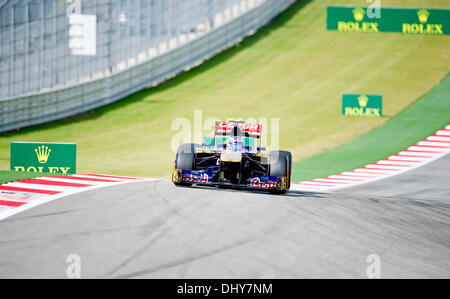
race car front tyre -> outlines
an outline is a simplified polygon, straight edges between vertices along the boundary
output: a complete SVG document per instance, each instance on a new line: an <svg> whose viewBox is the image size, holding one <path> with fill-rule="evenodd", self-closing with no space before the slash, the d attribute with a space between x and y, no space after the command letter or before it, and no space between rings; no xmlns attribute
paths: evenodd
<svg viewBox="0 0 450 299"><path fill-rule="evenodd" d="M291 176L292 160L292 156L290 152L286 151L271 151L269 158L269 176L282 177L287 177L287 188L284 190L271 190L270 192L274 194L284 194L289 190L290 186Z"/></svg>
<svg viewBox="0 0 450 299"><path fill-rule="evenodd" d="M180 146L179 145L176 156L175 167L176 169L187 170L194 170L195 166L194 164L195 160L195 153L196 149L201 147L200 145L196 144L184 144ZM175 185L180 186L191 186L192 184L193 183L181 182L174 182Z"/></svg>

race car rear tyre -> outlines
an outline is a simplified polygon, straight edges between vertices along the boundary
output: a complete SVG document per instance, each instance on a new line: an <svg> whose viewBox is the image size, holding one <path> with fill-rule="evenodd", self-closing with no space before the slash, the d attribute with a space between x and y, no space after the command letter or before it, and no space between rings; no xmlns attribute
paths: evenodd
<svg viewBox="0 0 450 299"><path fill-rule="evenodd" d="M290 152L286 151L271 151L269 159L270 163L269 168L269 176L283 177L287 177L287 190L271 190L270 192L274 194L284 194L289 190L290 186L291 176L292 160L292 156Z"/></svg>
<svg viewBox="0 0 450 299"><path fill-rule="evenodd" d="M184 144L180 146L179 145L176 156L175 167L176 169L189 170L194 170L195 168L195 152L197 148L201 148L202 147L198 144ZM191 183L183 182L179 182L179 183L174 182L175 185L180 186L190 186L193 184Z"/></svg>

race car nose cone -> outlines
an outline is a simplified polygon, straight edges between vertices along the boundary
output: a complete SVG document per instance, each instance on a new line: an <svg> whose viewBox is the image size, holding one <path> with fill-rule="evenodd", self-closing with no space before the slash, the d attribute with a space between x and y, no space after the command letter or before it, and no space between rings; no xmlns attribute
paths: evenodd
<svg viewBox="0 0 450 299"><path fill-rule="evenodd" d="M238 152L222 152L220 157L221 161L226 162L241 162L242 158L242 154Z"/></svg>

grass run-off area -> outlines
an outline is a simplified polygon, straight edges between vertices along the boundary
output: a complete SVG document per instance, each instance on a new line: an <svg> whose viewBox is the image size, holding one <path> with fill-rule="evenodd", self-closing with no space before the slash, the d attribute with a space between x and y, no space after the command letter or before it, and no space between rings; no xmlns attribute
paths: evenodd
<svg viewBox="0 0 450 299"><path fill-rule="evenodd" d="M196 68L156 87L141 91L114 104L74 117L12 132L0 134L0 169L9 169L9 150L11 141L56 142L77 142L77 173L97 173L168 178L173 167L174 153L171 146L173 139L181 131L172 129L173 120L185 118L191 122L191 135L194 136L194 110L201 110L203 121L207 119L269 119L266 133L269 150L272 145L270 119L279 118L279 148L291 151L296 162L308 158L294 165L293 179L297 180L359 166L368 160L391 153L395 148L382 146L386 141L381 136L406 137L395 143L399 151L408 142L414 142L438 128L441 122L433 120L448 112L448 96L444 107L425 104L417 111L406 115L412 125L404 126L402 122L389 122L387 129L396 134L376 135L376 129L395 117L437 85L450 70L450 36L407 35L396 33L342 33L326 30L326 6L331 5L367 5L366 0L341 1L323 0L310 1L300 0L265 27L236 46L218 55ZM370 119L344 117L341 113L341 101L343 93L383 94L383 117ZM382 0L381 5L388 7L409 7L450 8L450 0ZM313 156L347 143L334 151L335 154L359 144L345 160L335 162L339 155ZM380 136L372 142L348 143L370 131L369 136ZM433 109L433 113L421 113L422 109ZM202 130L205 136L212 130Z"/></svg>

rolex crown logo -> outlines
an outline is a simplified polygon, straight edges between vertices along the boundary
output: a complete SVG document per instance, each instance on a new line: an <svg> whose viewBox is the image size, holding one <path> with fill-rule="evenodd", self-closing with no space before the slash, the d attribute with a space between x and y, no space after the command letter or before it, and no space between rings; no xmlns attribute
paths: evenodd
<svg viewBox="0 0 450 299"><path fill-rule="evenodd" d="M47 163L49 156L51 152L51 148L50 150L47 146L38 146L35 150L39 163L43 164Z"/></svg>
<svg viewBox="0 0 450 299"><path fill-rule="evenodd" d="M425 23L429 20L428 19L430 13L425 9L421 9L417 12L419 20L421 23Z"/></svg>
<svg viewBox="0 0 450 299"><path fill-rule="evenodd" d="M357 8L353 9L353 15L356 21L358 21L358 22L363 20L365 14L365 10L362 8Z"/></svg>
<svg viewBox="0 0 450 299"><path fill-rule="evenodd" d="M359 106L362 108L365 108L366 107L369 100L369 98L365 95L360 95L362 96L358 97Z"/></svg>

